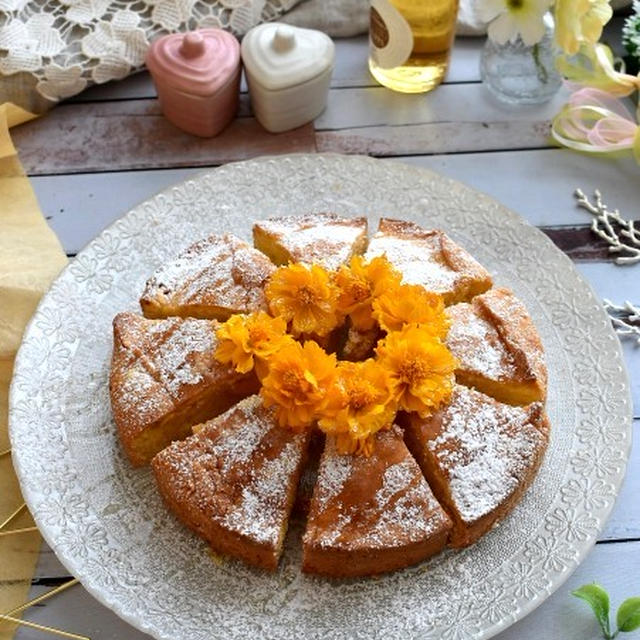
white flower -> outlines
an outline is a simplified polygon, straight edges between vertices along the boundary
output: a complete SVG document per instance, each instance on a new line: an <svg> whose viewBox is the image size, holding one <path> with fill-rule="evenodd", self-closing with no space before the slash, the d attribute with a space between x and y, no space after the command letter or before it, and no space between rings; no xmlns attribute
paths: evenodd
<svg viewBox="0 0 640 640"><path fill-rule="evenodd" d="M51 64L44 67L43 71L45 79L38 82L35 89L44 96L55 101L75 95L83 90L87 84L87 80L82 77L82 68L79 64L65 68L55 64Z"/></svg>
<svg viewBox="0 0 640 640"><path fill-rule="evenodd" d="M149 44L143 30L137 26L140 19L139 15L131 11L121 10L114 14L111 22L99 21L96 25L93 32L85 36L81 42L82 51L85 56L99 59L99 64L92 70L92 77L95 82L102 83L115 79L120 79L128 75L133 67L140 67L143 63Z"/></svg>
<svg viewBox="0 0 640 640"><path fill-rule="evenodd" d="M7 75L21 71L32 71L38 69L42 63L42 56L53 57L64 48L65 44L57 30L51 27L55 18L49 14L35 14L25 22L18 19L13 19L0 29L0 48L11 52L10 56L0 59L0 72Z"/></svg>
<svg viewBox="0 0 640 640"><path fill-rule="evenodd" d="M112 0L60 0L61 4L70 7L65 11L65 16L69 21L80 24L87 24L102 17L106 12Z"/></svg>
<svg viewBox="0 0 640 640"><path fill-rule="evenodd" d="M191 17L191 12L196 0L145 0L145 3L153 7L151 19L155 22L159 23L162 27L170 31L174 31Z"/></svg>
<svg viewBox="0 0 640 640"><path fill-rule="evenodd" d="M481 20L489 22L488 33L489 38L499 44L504 44L508 41L514 42L519 35L526 46L530 46L540 41L544 34L544 28L543 16L552 4L552 0L482 0L478 6L478 14Z"/></svg>

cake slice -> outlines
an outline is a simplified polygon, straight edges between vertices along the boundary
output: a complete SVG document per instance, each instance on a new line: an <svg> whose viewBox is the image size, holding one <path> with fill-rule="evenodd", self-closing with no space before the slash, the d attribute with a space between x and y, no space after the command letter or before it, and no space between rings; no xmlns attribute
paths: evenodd
<svg viewBox="0 0 640 640"><path fill-rule="evenodd" d="M276 268L264 255L232 234L211 236L192 245L175 258L158 269L147 282L140 303L144 315L149 318L163 318L171 316L192 317L225 321L231 314L267 310L264 288L269 277Z"/></svg>
<svg viewBox="0 0 640 640"><path fill-rule="evenodd" d="M512 510L534 478L543 458L548 442L549 424L541 403L535 403L525 407L515 407L500 403L476 390L457 385L448 406L426 419L410 413L405 434L407 445L420 465L436 497L453 520L453 529L449 544L453 547L464 547L473 543Z"/></svg>
<svg viewBox="0 0 640 640"><path fill-rule="evenodd" d="M259 396L254 395L239 403L224 414L198 427L190 438L175 443L158 453L151 462L160 492L167 505L181 521L206 540L216 552L228 554L255 566L272 570L277 568L302 466L304 462L309 438L308 433L296 433L278 426L274 411L265 408Z"/></svg>
<svg viewBox="0 0 640 640"><path fill-rule="evenodd" d="M367 244L367 221L365 217L350 218L328 213L307 214L309 215L273 217L256 222L253 227L254 246L268 256L276 265L283 265L292 262L316 263L332 270L339 268L343 264L348 263L352 256L363 253Z"/></svg>
<svg viewBox="0 0 640 640"><path fill-rule="evenodd" d="M427 289L442 295L446 305L466 301L490 288L492 284L490 275L468 252L454 242L441 230L426 230L414 223L385 218L381 218L377 233L372 237L365 255L367 260L384 254L394 267L402 274L404 283L422 285Z"/></svg>
<svg viewBox="0 0 640 640"><path fill-rule="evenodd" d="M258 389L258 381L254 374L239 375L228 365L223 365L215 359L217 322L198 319L173 318L162 320L149 320L132 313L120 313L113 319L114 341L110 379L110 391L113 416L123 447L132 463L137 466L147 464L156 453L172 441L189 435L191 426L215 416Z"/></svg>
<svg viewBox="0 0 640 640"><path fill-rule="evenodd" d="M446 340L447 346L460 363L455 375L458 382L475 388L482 392L508 404L521 405L544 400L546 395L547 375L542 345L535 327L525 307L510 290L502 288L491 290L474 298L471 303L460 303L447 309L451 324Z"/></svg>
<svg viewBox="0 0 640 640"><path fill-rule="evenodd" d="M378 432L373 453L368 457L361 455L341 455L336 450L334 438L328 437L321 461L303 542L303 571L339 577L373 575L405 567L419 562L443 549L446 544L451 525L450 520L434 497L419 468L404 444L401 430L395 426L390 430Z"/></svg>

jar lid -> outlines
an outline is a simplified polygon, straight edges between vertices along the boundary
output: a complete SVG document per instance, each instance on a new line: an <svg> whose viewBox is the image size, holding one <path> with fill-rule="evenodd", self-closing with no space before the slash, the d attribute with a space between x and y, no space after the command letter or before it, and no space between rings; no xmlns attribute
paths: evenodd
<svg viewBox="0 0 640 640"><path fill-rule="evenodd" d="M272 22L260 25L250 30L243 38L241 50L246 71L266 89L277 90L303 83L321 74L333 66L335 51L334 43L327 35L319 31L291 26L283 23Z"/></svg>
<svg viewBox="0 0 640 640"><path fill-rule="evenodd" d="M236 71L239 65L240 51L239 43L233 35L220 29L206 28L184 33L176 33L159 38L152 43L146 57L146 65L156 80L164 82L181 91L196 95L211 95L223 86Z"/></svg>

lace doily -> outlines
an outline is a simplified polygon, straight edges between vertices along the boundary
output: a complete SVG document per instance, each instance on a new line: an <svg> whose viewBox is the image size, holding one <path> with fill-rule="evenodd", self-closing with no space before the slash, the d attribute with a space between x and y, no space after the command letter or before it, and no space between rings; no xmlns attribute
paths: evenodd
<svg viewBox="0 0 640 640"><path fill-rule="evenodd" d="M301 0L4 0L0 0L0 74L7 76L27 72L36 79L35 89L42 97L55 102L79 93L89 85L123 78L142 67L147 49L151 41L159 35L202 27L220 27L240 36L260 22L277 19Z"/></svg>

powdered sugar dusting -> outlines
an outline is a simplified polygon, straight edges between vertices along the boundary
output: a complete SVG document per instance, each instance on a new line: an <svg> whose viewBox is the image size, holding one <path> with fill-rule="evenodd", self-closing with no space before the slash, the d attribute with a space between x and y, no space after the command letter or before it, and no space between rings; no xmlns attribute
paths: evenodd
<svg viewBox="0 0 640 640"><path fill-rule="evenodd" d="M445 529L448 523L447 517L434 497L417 464L406 449L399 430L394 430L378 434L376 447L370 458L338 454L332 442L328 442L319 473L307 538L322 547L339 546L343 548L392 548L416 542Z"/></svg>
<svg viewBox="0 0 640 640"><path fill-rule="evenodd" d="M494 326L484 318L480 316L471 304L463 303L448 309L452 322L446 340L447 346L455 357L460 361L462 369L476 373L495 380L504 380L514 377L516 373L516 366L502 342L498 333Z"/></svg>
<svg viewBox="0 0 640 640"><path fill-rule="evenodd" d="M247 312L265 308L263 288L266 281L275 268L264 255L233 235L226 234L219 236L215 235L194 244L176 258L160 267L147 282L142 299L151 303L164 304L166 300L172 305L184 305L188 304L211 305L227 309L231 312Z"/></svg>
<svg viewBox="0 0 640 640"><path fill-rule="evenodd" d="M484 310L491 319L496 323L496 327L506 345L520 364L523 377L536 379L542 386L546 386L547 374L543 348L539 336L524 304L508 289L501 288L491 290L477 298L474 303Z"/></svg>
<svg viewBox="0 0 640 640"><path fill-rule="evenodd" d="M229 260L230 254L226 243L218 241L206 240L194 244L173 260L167 262L157 269L147 283L147 291L157 288L166 292L172 292L182 289L187 283L189 287L185 295L189 297L195 293L197 287L203 285L202 276L212 264L223 263Z"/></svg>
<svg viewBox="0 0 640 640"><path fill-rule="evenodd" d="M449 478L452 499L463 520L470 523L494 510L516 489L536 457L537 452L544 444L542 434L530 423L530 414L525 408L513 407L495 402L475 390L457 386L454 391L450 405L443 411L442 420L443 429L439 436L428 444L429 449L434 452L439 464Z"/></svg>
<svg viewBox="0 0 640 640"><path fill-rule="evenodd" d="M202 372L195 366L193 355L199 353L213 353L216 341L210 322L193 319L187 319L176 324L174 330L170 335L167 340L162 343L154 359L160 378L167 389L175 397L183 385L195 385L203 380ZM163 326L151 327L151 334L158 330L163 331Z"/></svg>
<svg viewBox="0 0 640 640"><path fill-rule="evenodd" d="M354 248L366 232L366 221L362 218L357 219L343 218L329 214L313 214L309 215L272 218L257 222L256 226L277 237L279 242L289 253L294 261L320 264L329 269L336 269L349 260L354 252Z"/></svg>
<svg viewBox="0 0 640 640"><path fill-rule="evenodd" d="M441 529L446 521L446 517L431 491L413 458L407 457L401 461L387 468L384 473L382 485L376 494L375 501L380 513L373 526L361 540L369 546L384 547L416 541L425 538Z"/></svg>
<svg viewBox="0 0 640 640"><path fill-rule="evenodd" d="M417 469L407 457L400 462L388 467L384 472L382 485L378 490L375 496L375 501L380 508L384 508L389 502L392 497L399 492L404 491L410 485L416 476Z"/></svg>
<svg viewBox="0 0 640 640"><path fill-rule="evenodd" d="M332 455L325 456L320 469L316 486L317 496L318 502L320 509L324 509L329 501L337 497L351 473L353 468L351 456L338 455L335 451L335 446L331 443L326 445L332 448Z"/></svg>
<svg viewBox="0 0 640 640"><path fill-rule="evenodd" d="M272 414L256 412L262 403L260 396L254 395L238 403L230 412L242 414L242 418L235 420L240 423L237 428L224 430L211 448L212 452L221 462L222 470L226 472L235 465L246 463L254 453L267 430L273 427Z"/></svg>
<svg viewBox="0 0 640 640"><path fill-rule="evenodd" d="M435 239L431 241L415 238L403 238L391 236L378 232L372 238L365 256L368 260L384 254L390 263L402 273L404 283L421 285L430 290L441 294L453 291L459 274L447 265L443 260L439 246Z"/></svg>
<svg viewBox="0 0 640 640"><path fill-rule="evenodd" d="M216 322L206 320L174 318L162 320L148 320L132 312L118 315L115 321L115 337L111 392L113 406L121 424L137 430L168 413L181 403L192 387L213 381L217 378L238 376L227 367L217 362L214 357L217 340L215 334Z"/></svg>
<svg viewBox="0 0 640 640"><path fill-rule="evenodd" d="M214 522L229 531L276 549L280 544L294 496L298 470L308 442L306 434L296 434L279 427L273 411L264 407L259 396L255 395L242 401L224 414L207 423L192 437L184 441L175 443L160 453L154 465L162 467L173 499L186 510L189 503L196 506L197 510L188 510L197 530L205 530Z"/></svg>
<svg viewBox="0 0 640 640"><path fill-rule="evenodd" d="M351 523L351 513L339 513L330 528L325 529L319 532L319 544L324 547L329 547L335 544L336 542L344 532L345 527Z"/></svg>
<svg viewBox="0 0 640 640"><path fill-rule="evenodd" d="M158 396L166 398L166 393L149 372L138 362L133 363L122 378L122 382L114 398L119 404L122 410L127 411L135 410L136 420L146 424L154 420L158 412L162 410L162 404Z"/></svg>
<svg viewBox="0 0 640 640"><path fill-rule="evenodd" d="M240 501L236 508L227 514L224 523L228 528L259 542L266 543L276 546L279 541L283 524L288 493L290 489L289 479L299 464L301 453L301 443L293 441L287 444L276 458L265 461L247 485L243 487Z"/></svg>

